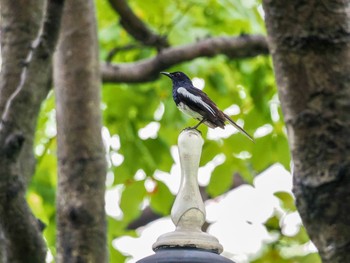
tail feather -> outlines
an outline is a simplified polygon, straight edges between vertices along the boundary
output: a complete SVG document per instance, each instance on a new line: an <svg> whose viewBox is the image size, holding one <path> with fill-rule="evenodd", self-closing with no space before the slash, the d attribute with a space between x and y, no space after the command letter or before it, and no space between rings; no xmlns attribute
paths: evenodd
<svg viewBox="0 0 350 263"><path fill-rule="evenodd" d="M227 121L231 123L229 124L232 124L236 129L247 137L253 142L254 142L254 140L247 132L231 119L228 115L224 113L224 115Z"/></svg>

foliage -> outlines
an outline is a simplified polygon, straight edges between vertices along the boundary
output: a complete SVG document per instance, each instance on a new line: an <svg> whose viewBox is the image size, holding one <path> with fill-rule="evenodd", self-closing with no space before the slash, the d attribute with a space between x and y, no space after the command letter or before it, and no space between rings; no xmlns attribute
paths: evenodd
<svg viewBox="0 0 350 263"><path fill-rule="evenodd" d="M101 107L103 111L104 125L108 130L111 138L119 139L120 147L106 143L107 155L110 171L115 176L106 186L124 185L119 205L124 215L119 220L109 216L109 242L119 235L134 235L133 231L127 231L126 226L140 215L143 204L149 204L154 211L163 215L168 215L174 198L167 186L154 177L156 171L169 172L174 162L170 150L176 144L178 134L184 128L196 122L184 116L176 109L171 96L171 85L168 78L160 78L152 83L132 84L103 84ZM226 156L225 161L214 169L207 191L213 197L222 194L231 187L233 174L238 173L250 184L256 175L278 161L289 170L290 156L280 107L277 97L270 57L258 57L250 59L232 60L223 56L213 58L200 58L177 66L167 71L181 70L191 76L203 79L205 83L204 91L223 109L232 108L239 109L232 118L244 124L244 129L256 137L255 145L239 134L217 139L207 138L203 148L201 166L205 165L221 152ZM234 35L265 32L259 1L245 1L212 0L204 2L198 0L184 1L169 1L134 0L129 3L136 14L156 32L167 36L172 46L188 44L209 36ZM55 190L57 186L56 173L56 146L54 98L52 92L42 108L37 129L35 150L38 160L36 173L28 192L28 200L35 213L47 226L44 233L51 252L55 254ZM117 63L131 62L151 57L156 54L156 50L136 43L118 23L118 17L105 0L96 0L100 49L100 59L104 61L111 49L131 44L138 44L136 49L118 52L114 57L112 62ZM285 259L281 254L281 247L307 242L307 237L299 241L299 236L286 238L280 232L280 238L277 243L267 245L260 258L253 262L317 262L316 255ZM140 130L151 123L160 129L149 138L140 136ZM125 257L109 245L111 262L121 262ZM282 195L279 198L289 207L294 207L293 203ZM151 180L155 186L150 190L145 187L146 180ZM209 134L206 127L200 126L204 138ZM119 163L112 159L116 155L123 159ZM135 174L140 172L144 175L141 179Z"/></svg>

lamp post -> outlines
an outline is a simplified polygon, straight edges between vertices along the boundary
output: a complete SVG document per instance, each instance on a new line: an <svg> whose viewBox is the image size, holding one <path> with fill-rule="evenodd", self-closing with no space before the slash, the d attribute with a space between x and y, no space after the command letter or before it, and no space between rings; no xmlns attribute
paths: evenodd
<svg viewBox="0 0 350 263"><path fill-rule="evenodd" d="M181 132L178 138L178 144L181 168L181 180L180 187L171 211L171 217L173 222L176 227L175 231L161 235L153 245L154 255L139 260L138 263L150 263L189 262L194 263L198 262L223 263L232 263L232 261L219 255L223 250L222 246L215 237L202 231L201 229L205 221L206 215L204 204L200 194L197 177L200 159L203 143L203 139L199 131L192 129L186 129Z"/></svg>

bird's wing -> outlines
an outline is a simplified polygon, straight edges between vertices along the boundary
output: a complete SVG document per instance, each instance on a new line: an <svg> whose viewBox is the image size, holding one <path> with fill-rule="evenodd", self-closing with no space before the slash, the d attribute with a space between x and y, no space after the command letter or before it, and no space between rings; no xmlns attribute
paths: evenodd
<svg viewBox="0 0 350 263"><path fill-rule="evenodd" d="M177 90L178 95L180 99L181 100L185 102L189 107L195 110L195 109L199 109L208 113L214 117L217 116L219 110L218 109L214 102L210 100L210 99L205 93L198 89L194 88L189 88L179 87Z"/></svg>

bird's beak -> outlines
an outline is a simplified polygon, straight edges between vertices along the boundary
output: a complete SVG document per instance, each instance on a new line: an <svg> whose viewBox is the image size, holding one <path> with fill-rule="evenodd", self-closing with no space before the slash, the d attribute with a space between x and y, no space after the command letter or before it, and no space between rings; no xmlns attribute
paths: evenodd
<svg viewBox="0 0 350 263"><path fill-rule="evenodd" d="M172 78L172 75L170 73L166 72L160 72L160 74L162 74L170 78Z"/></svg>

